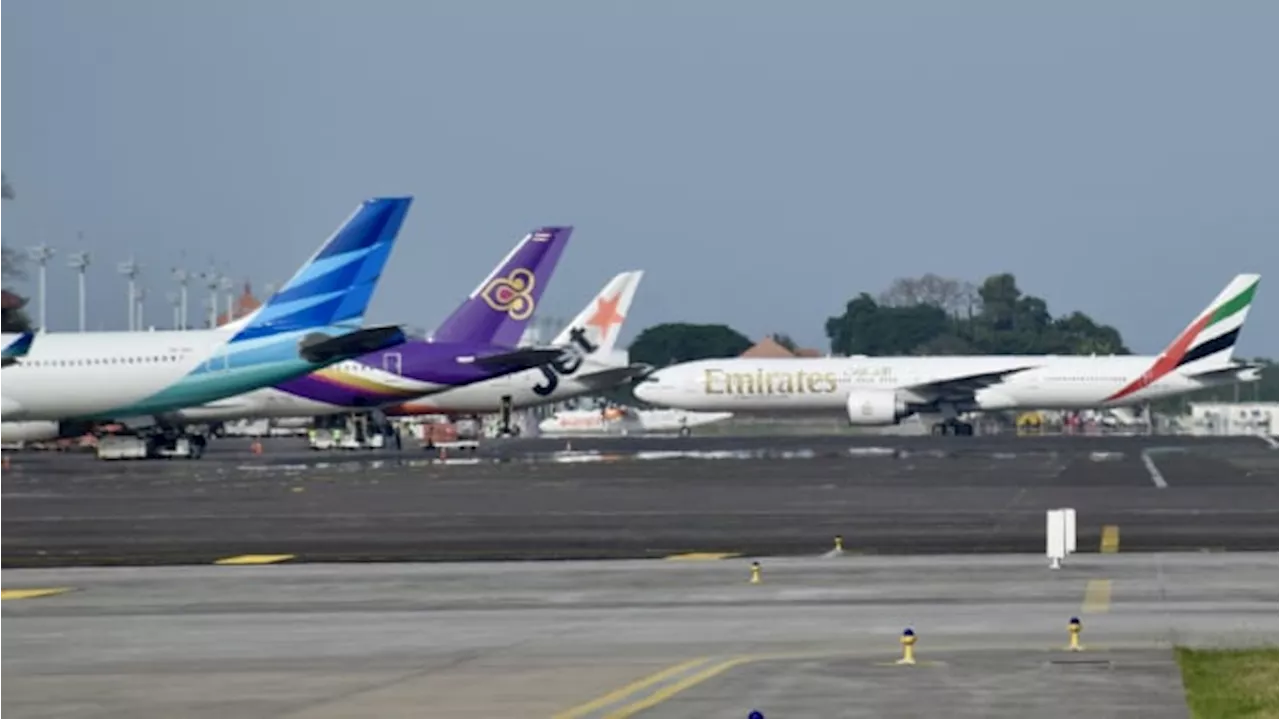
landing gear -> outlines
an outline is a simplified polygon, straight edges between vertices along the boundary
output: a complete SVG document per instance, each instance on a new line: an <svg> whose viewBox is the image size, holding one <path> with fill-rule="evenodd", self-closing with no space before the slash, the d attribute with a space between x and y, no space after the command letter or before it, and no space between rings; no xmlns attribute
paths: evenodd
<svg viewBox="0 0 1280 719"><path fill-rule="evenodd" d="M512 404L512 397L509 395L503 395L500 400L500 436L508 437L513 436L511 424Z"/></svg>
<svg viewBox="0 0 1280 719"><path fill-rule="evenodd" d="M934 436L972 436L974 431L973 425L966 422L961 422L953 420L932 424L931 433Z"/></svg>
<svg viewBox="0 0 1280 719"><path fill-rule="evenodd" d="M691 436L691 429L687 426L682 426L679 431L679 437L686 438Z"/></svg>

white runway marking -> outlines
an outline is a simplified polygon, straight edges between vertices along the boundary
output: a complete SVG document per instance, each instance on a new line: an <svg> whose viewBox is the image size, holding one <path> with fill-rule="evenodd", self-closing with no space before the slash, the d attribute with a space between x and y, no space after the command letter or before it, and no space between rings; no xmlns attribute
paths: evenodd
<svg viewBox="0 0 1280 719"><path fill-rule="evenodd" d="M1157 488L1167 488L1168 484L1147 451L1143 451L1141 456L1144 464L1148 471L1153 482Z"/></svg>

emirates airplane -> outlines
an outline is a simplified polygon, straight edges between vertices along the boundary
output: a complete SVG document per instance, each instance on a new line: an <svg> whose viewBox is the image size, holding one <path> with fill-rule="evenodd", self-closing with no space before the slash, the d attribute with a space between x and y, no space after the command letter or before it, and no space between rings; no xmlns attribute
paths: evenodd
<svg viewBox="0 0 1280 719"><path fill-rule="evenodd" d="M635 389L634 395L646 403L677 409L777 414L826 414L844 412L853 426L888 426L914 415L931 418L933 435L973 435L973 426L956 419L965 412L1034 409L1084 409L1136 405L1209 387L1260 379L1260 365L1232 360L1232 354L1260 280L1256 273L1237 275L1203 312L1158 356L941 356L760 359L748 358L708 359L673 365L648 375Z"/></svg>

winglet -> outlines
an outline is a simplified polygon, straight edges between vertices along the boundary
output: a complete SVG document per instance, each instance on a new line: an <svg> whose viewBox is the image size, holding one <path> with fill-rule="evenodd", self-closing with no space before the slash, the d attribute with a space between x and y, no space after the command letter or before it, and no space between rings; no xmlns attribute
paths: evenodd
<svg viewBox="0 0 1280 719"><path fill-rule="evenodd" d="M27 355L31 348L35 337L35 333L31 331L20 333L11 341L6 336L3 352L0 356L0 366L9 366L15 363L18 359Z"/></svg>
<svg viewBox="0 0 1280 719"><path fill-rule="evenodd" d="M252 315L237 326L232 342L309 329L340 328L359 329L365 313L412 201L411 197L396 198L376 198L363 202L340 227L280 290Z"/></svg>
<svg viewBox="0 0 1280 719"><path fill-rule="evenodd" d="M559 260L573 232L573 226L556 226L537 229L527 234L432 335L433 341L516 346L553 275Z"/></svg>
<svg viewBox="0 0 1280 719"><path fill-rule="evenodd" d="M36 333L31 333L22 333L7 347L0 349L0 357L7 357L16 359L19 357L26 357L28 352L31 352L31 345L36 341Z"/></svg>

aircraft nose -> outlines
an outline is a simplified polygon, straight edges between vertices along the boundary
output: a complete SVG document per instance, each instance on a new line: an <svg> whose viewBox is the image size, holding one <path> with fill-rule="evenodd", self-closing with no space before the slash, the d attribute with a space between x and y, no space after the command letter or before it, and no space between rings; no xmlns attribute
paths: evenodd
<svg viewBox="0 0 1280 719"><path fill-rule="evenodd" d="M633 391L634 396L643 401L648 402L653 402L656 397L656 384L651 381L641 382Z"/></svg>

